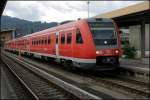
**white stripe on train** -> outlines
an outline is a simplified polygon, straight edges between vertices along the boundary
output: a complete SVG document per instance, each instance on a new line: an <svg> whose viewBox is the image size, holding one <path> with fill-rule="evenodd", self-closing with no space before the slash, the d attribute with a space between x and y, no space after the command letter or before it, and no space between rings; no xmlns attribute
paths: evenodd
<svg viewBox="0 0 150 100"><path fill-rule="evenodd" d="M85 63L96 63L96 59L88 59L78 58L72 57L62 56L58 56L51 54L47 54L43 53L31 52L31 51L27 53L32 53L38 55L42 56L41 55L43 56L57 58L61 58L71 60L76 62ZM26 52L27 51L21 50L22 52ZM17 51L18 51L18 50L17 49Z"/></svg>

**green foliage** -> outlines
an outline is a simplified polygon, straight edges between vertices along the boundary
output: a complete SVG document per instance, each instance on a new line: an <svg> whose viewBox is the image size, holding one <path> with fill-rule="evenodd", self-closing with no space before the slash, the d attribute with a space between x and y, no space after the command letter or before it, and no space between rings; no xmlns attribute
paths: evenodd
<svg viewBox="0 0 150 100"><path fill-rule="evenodd" d="M135 58L136 52L135 48L133 47L128 46L130 45L126 45L123 47L124 53L125 56L126 54L126 58Z"/></svg>

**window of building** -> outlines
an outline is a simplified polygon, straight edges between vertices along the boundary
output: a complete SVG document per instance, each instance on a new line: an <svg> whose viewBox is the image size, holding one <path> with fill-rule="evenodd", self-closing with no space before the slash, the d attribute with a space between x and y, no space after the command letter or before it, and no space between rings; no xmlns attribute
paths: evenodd
<svg viewBox="0 0 150 100"><path fill-rule="evenodd" d="M68 33L67 36L67 44L71 44L72 38L72 33Z"/></svg>
<svg viewBox="0 0 150 100"><path fill-rule="evenodd" d="M78 28L76 31L76 43L78 44L82 44L83 42L83 41L80 30Z"/></svg>
<svg viewBox="0 0 150 100"><path fill-rule="evenodd" d="M65 42L65 35L63 34L61 34L61 44L64 44Z"/></svg>
<svg viewBox="0 0 150 100"><path fill-rule="evenodd" d="M3 35L2 39L5 40L5 37Z"/></svg>

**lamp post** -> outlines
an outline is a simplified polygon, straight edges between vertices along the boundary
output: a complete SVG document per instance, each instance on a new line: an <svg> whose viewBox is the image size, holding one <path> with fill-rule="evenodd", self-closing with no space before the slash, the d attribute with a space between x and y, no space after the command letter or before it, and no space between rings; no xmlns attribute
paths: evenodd
<svg viewBox="0 0 150 100"><path fill-rule="evenodd" d="M89 17L89 5L90 1L88 0L87 5L88 3L88 19Z"/></svg>

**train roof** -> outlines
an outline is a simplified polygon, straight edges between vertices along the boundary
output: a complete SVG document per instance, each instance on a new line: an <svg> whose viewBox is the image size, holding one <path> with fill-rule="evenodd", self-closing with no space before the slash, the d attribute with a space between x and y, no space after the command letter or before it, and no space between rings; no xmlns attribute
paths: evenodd
<svg viewBox="0 0 150 100"><path fill-rule="evenodd" d="M40 31L33 33L22 37L28 37L41 34L44 33L46 33L50 31L55 31L59 29L63 29L67 27L72 27L73 26L80 20L81 21L86 20L89 22L92 21L113 21L111 19L105 18L90 18L86 19L81 19L77 20L77 21L72 20L70 21L65 21L60 24L57 26L53 27Z"/></svg>
<svg viewBox="0 0 150 100"><path fill-rule="evenodd" d="M77 21L73 21L66 23L53 27L40 31L33 33L22 37L29 37L34 35L38 35L44 33L46 33L50 31L55 31L59 29L63 29L67 27L72 27L75 23Z"/></svg>
<svg viewBox="0 0 150 100"><path fill-rule="evenodd" d="M58 30L58 29L62 29L74 26L74 25L80 21L87 20L88 22L99 21L112 21L112 19L106 18L89 18L87 19L79 19L75 21L71 20L73 21L65 21L60 24L57 26L53 27L40 31L32 33L33 34L26 35L22 37L17 38L7 41L9 42L10 41L14 41L20 39L18 40L25 38L33 36L41 35L39 34L45 33L45 34L49 32L50 30L52 32Z"/></svg>

